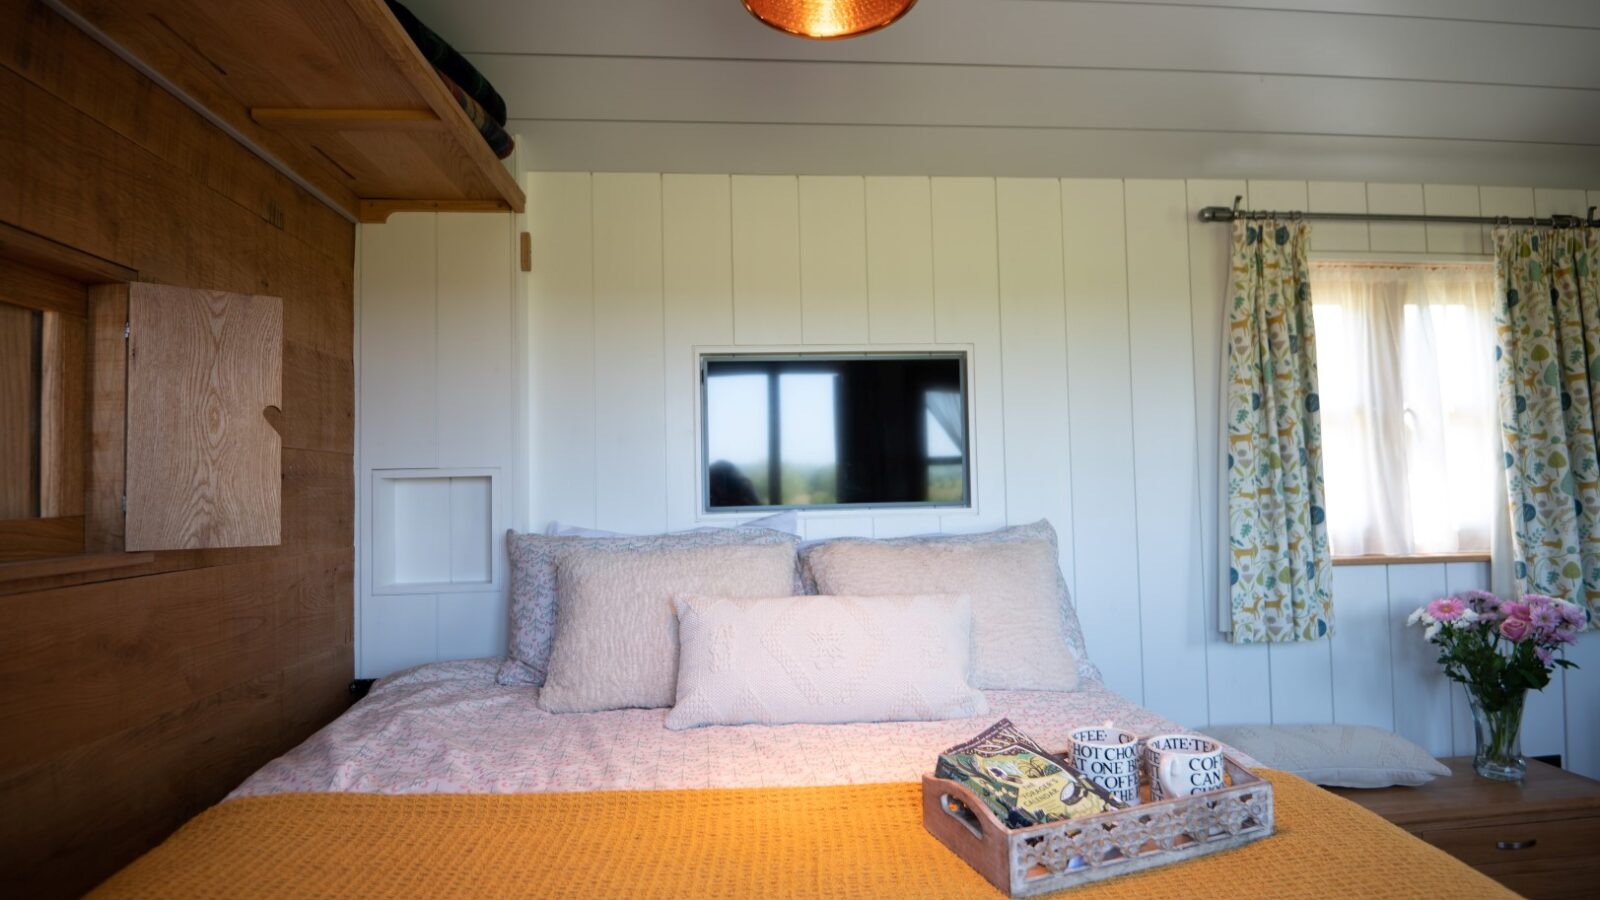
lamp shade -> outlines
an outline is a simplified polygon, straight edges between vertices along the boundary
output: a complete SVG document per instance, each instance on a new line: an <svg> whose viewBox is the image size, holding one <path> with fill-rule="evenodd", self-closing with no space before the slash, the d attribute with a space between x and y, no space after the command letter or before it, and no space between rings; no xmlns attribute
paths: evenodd
<svg viewBox="0 0 1600 900"><path fill-rule="evenodd" d="M744 0L745 7L757 18L773 28L802 37L821 40L846 38L883 28L900 18L915 4L916 0Z"/></svg>

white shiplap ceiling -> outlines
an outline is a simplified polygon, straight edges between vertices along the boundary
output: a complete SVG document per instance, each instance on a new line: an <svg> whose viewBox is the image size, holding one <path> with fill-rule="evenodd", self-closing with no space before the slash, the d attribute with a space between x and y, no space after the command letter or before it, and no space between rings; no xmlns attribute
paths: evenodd
<svg viewBox="0 0 1600 900"><path fill-rule="evenodd" d="M1253 2L1106 0L922 0L904 20L883 32L840 42L807 42L776 33L752 19L737 0L411 0L412 9L477 63L505 95L529 164L535 168L697 171L1344 178L1593 186L1600 182L1600 0L1257 0Z"/></svg>

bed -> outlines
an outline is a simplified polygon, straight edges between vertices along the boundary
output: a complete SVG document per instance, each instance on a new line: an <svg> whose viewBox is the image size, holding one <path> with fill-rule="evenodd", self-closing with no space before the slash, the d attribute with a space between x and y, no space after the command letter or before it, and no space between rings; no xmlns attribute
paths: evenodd
<svg viewBox="0 0 1600 900"><path fill-rule="evenodd" d="M707 727L674 732L663 727L664 708L553 715L536 706L537 687L496 685L497 658L424 665L381 680L366 698L299 747L261 769L227 798L100 888L100 896L407 897L411 896L668 897L998 897L999 893L922 829L917 782L938 752L1005 715L1049 745L1063 745L1072 726L1110 721L1143 734L1178 727L1091 680L1075 692L987 691L991 712L980 718L874 724ZM1356 806L1286 774L1269 772L1278 796L1278 834L1242 849L1073 890L1086 897L1150 896L1173 890L1195 895L1488 897L1509 895L1493 882Z"/></svg>

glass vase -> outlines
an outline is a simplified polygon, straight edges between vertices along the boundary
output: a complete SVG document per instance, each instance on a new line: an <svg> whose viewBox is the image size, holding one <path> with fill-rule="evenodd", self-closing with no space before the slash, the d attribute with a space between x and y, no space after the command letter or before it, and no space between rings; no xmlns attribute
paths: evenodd
<svg viewBox="0 0 1600 900"><path fill-rule="evenodd" d="M1526 691L1512 693L1498 708L1490 709L1481 702L1477 692L1469 688L1467 692L1474 722L1475 738L1474 768L1479 776L1498 781L1515 782L1523 780L1526 766L1520 747L1520 732Z"/></svg>

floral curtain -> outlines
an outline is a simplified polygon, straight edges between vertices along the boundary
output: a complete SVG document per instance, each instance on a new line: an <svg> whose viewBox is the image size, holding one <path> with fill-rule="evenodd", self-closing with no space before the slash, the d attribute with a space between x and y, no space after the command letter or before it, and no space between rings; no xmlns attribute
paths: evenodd
<svg viewBox="0 0 1600 900"><path fill-rule="evenodd" d="M1332 635L1331 558L1326 533L1315 339L1307 260L1308 230L1304 223L1270 220L1234 222L1226 343L1226 508L1228 532L1228 614L1234 643L1322 639Z"/></svg>
<svg viewBox="0 0 1600 900"><path fill-rule="evenodd" d="M1513 535L1513 572L1517 592L1540 592L1600 611L1600 463L1596 449L1596 421L1600 416L1600 297L1600 229L1496 228L1496 270L1499 292L1496 315L1499 404L1505 454L1504 460Z"/></svg>

